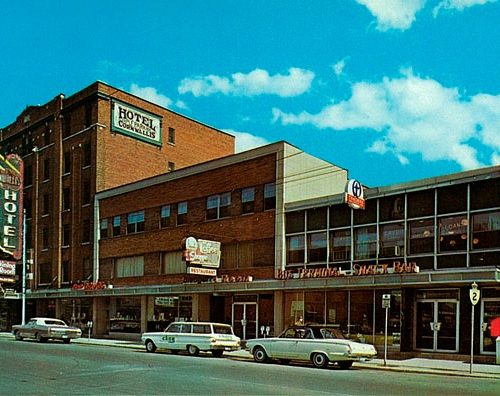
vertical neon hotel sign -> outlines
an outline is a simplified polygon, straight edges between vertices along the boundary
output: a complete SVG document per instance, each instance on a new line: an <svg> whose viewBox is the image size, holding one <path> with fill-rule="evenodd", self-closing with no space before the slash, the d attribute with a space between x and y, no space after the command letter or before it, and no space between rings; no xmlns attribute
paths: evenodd
<svg viewBox="0 0 500 396"><path fill-rule="evenodd" d="M18 261L22 256L22 239L23 211L22 199L23 177L23 161L18 155L14 154L7 155L6 157L0 154L0 251L9 255Z"/></svg>

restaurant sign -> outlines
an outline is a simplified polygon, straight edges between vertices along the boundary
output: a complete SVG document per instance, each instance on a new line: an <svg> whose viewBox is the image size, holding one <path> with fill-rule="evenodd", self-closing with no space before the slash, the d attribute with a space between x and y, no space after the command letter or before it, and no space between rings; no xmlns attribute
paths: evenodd
<svg viewBox="0 0 500 396"><path fill-rule="evenodd" d="M215 268L219 268L220 264L221 250L221 243L219 242L200 239L197 239L193 237L187 237L183 242L183 246L184 250L183 255L184 260L191 265L200 265L204 267Z"/></svg>
<svg viewBox="0 0 500 396"><path fill-rule="evenodd" d="M369 265L353 264L353 270L342 270L337 267L321 268L311 268L309 269L301 268L297 270L278 270L275 277L282 280L291 279L324 278L328 278L350 276L358 276L377 275L392 274L415 273L419 273L419 266L414 262L410 262L406 263L398 261L394 261L392 265L386 264L377 264Z"/></svg>
<svg viewBox="0 0 500 396"><path fill-rule="evenodd" d="M18 260L22 258L22 241L23 209L22 203L23 163L22 159L16 154L10 154L5 157L0 154L0 250Z"/></svg>
<svg viewBox="0 0 500 396"><path fill-rule="evenodd" d="M15 276L16 272L15 270L16 268L16 263L14 262L2 260L0 260L0 275L8 275Z"/></svg>
<svg viewBox="0 0 500 396"><path fill-rule="evenodd" d="M111 126L112 131L124 134L130 137L144 141L144 142L158 146L162 146L162 118L124 103L114 100L112 104Z"/></svg>

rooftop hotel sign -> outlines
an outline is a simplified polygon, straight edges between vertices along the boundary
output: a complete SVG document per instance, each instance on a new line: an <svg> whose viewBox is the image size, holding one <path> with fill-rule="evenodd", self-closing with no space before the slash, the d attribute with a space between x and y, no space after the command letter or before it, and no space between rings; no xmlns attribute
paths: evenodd
<svg viewBox="0 0 500 396"><path fill-rule="evenodd" d="M18 261L22 256L22 234L23 214L22 210L23 166L23 161L18 155L10 154L5 157L0 154L0 251L6 253Z"/></svg>
<svg viewBox="0 0 500 396"><path fill-rule="evenodd" d="M158 146L162 146L162 118L158 116L124 103L114 100L113 99L111 121L112 131L114 131L145 142Z"/></svg>

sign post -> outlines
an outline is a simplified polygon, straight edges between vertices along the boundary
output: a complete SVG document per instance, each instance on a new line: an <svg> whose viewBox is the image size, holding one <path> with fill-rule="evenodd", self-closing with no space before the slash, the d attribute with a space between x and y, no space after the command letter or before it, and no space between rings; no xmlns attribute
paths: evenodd
<svg viewBox="0 0 500 396"><path fill-rule="evenodd" d="M387 349L388 329L388 313L390 306L391 299L391 295L389 294L383 294L382 299L382 308L385 308L385 327L384 348L384 366L388 365L387 364Z"/></svg>
<svg viewBox="0 0 500 396"><path fill-rule="evenodd" d="M470 373L474 372L473 371L473 362L474 340L474 317L475 305L479 302L480 298L480 291L476 282L473 282L473 283L470 290L470 299L472 304L471 315L471 350L470 369Z"/></svg>

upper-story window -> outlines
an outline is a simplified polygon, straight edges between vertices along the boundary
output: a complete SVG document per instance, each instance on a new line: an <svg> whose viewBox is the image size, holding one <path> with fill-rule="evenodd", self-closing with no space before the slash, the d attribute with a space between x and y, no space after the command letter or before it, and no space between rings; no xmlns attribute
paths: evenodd
<svg viewBox="0 0 500 396"><path fill-rule="evenodd" d="M367 227L362 227L355 229L354 234L354 249L355 259L359 260L364 259L376 258L377 250L377 237L376 226L371 226Z"/></svg>
<svg viewBox="0 0 500 396"><path fill-rule="evenodd" d="M477 249L500 248L500 211L495 211L493 212L482 213L473 215L473 220L472 249Z"/></svg>
<svg viewBox="0 0 500 396"><path fill-rule="evenodd" d="M404 252L404 240L405 242L404 224L401 222L394 223L384 224L380 226L380 240L379 257L398 257L403 256Z"/></svg>
<svg viewBox="0 0 500 396"><path fill-rule="evenodd" d="M50 233L49 228L43 228L42 231L42 250L48 250L49 248Z"/></svg>
<svg viewBox="0 0 500 396"><path fill-rule="evenodd" d="M255 188L253 187L248 187L250 188L245 188L243 189L241 194L242 208L242 214L251 213L255 212Z"/></svg>
<svg viewBox="0 0 500 396"><path fill-rule="evenodd" d="M90 219L84 219L82 223L82 243L90 243L91 235Z"/></svg>
<svg viewBox="0 0 500 396"><path fill-rule="evenodd" d="M439 218L439 230L438 228L439 236L439 252L455 251L467 249L467 239L468 221L466 215L461 215L457 216Z"/></svg>
<svg viewBox="0 0 500 396"><path fill-rule="evenodd" d="M275 209L276 207L276 185L273 183L268 183L270 184L265 184L264 189L264 210Z"/></svg>
<svg viewBox="0 0 500 396"><path fill-rule="evenodd" d="M85 123L84 127L86 128L91 126L92 124L92 104L91 102L87 102L85 105L85 110L84 108L85 114Z"/></svg>
<svg viewBox="0 0 500 396"><path fill-rule="evenodd" d="M62 230L62 245L63 247L67 247L70 246L71 240L71 229L70 224L64 224Z"/></svg>
<svg viewBox="0 0 500 396"><path fill-rule="evenodd" d="M83 154L82 167L86 167L91 165L91 144L90 142L86 142L83 146Z"/></svg>
<svg viewBox="0 0 500 396"><path fill-rule="evenodd" d="M187 223L188 207L188 203L185 201L177 204L177 225L182 225Z"/></svg>
<svg viewBox="0 0 500 396"><path fill-rule="evenodd" d="M173 144L175 144L175 129L171 127L169 127L168 130L168 143Z"/></svg>
<svg viewBox="0 0 500 396"><path fill-rule="evenodd" d="M33 181L33 169L32 165L28 165L24 167L24 183L26 187L29 186L31 186Z"/></svg>
<svg viewBox="0 0 500 396"><path fill-rule="evenodd" d="M100 222L100 238L103 239L108 237L108 220L107 218L105 219L101 219Z"/></svg>
<svg viewBox="0 0 500 396"><path fill-rule="evenodd" d="M82 192L82 205L86 205L90 204L91 200L91 185L89 180L85 180L83 181Z"/></svg>
<svg viewBox="0 0 500 396"><path fill-rule="evenodd" d="M67 137L71 135L71 113L67 113L63 115L63 137Z"/></svg>
<svg viewBox="0 0 500 396"><path fill-rule="evenodd" d="M138 212L129 213L127 217L127 232L128 234L140 232L144 231L144 211L136 211Z"/></svg>
<svg viewBox="0 0 500 396"><path fill-rule="evenodd" d="M170 162L169 160L168 165L168 171L171 172L175 170L175 164L174 162Z"/></svg>
<svg viewBox="0 0 500 396"><path fill-rule="evenodd" d="M408 249L409 249L408 254L411 255L427 253L434 253L434 218L429 219L425 219L415 220L408 223L409 224Z"/></svg>
<svg viewBox="0 0 500 396"><path fill-rule="evenodd" d="M43 194L43 198L42 213L43 216L49 215L50 207L50 203L49 194Z"/></svg>
<svg viewBox="0 0 500 396"><path fill-rule="evenodd" d="M121 235L121 216L115 216L113 217L112 226L112 237Z"/></svg>
<svg viewBox="0 0 500 396"><path fill-rule="evenodd" d="M161 207L160 214L160 227L163 228L170 226L171 212L171 206L169 205L165 205Z"/></svg>
<svg viewBox="0 0 500 396"><path fill-rule="evenodd" d="M71 208L71 189L68 187L67 187L63 189L63 209L64 211L72 209Z"/></svg>
<svg viewBox="0 0 500 396"><path fill-rule="evenodd" d="M46 181L50 179L50 159L46 158L43 162L43 181Z"/></svg>
<svg viewBox="0 0 500 396"><path fill-rule="evenodd" d="M48 146L51 142L51 130L49 126L47 124L43 133L43 142L44 146Z"/></svg>
<svg viewBox="0 0 500 396"><path fill-rule="evenodd" d="M64 153L63 164L63 174L69 174L71 171L71 153L72 152L68 151Z"/></svg>
<svg viewBox="0 0 500 396"><path fill-rule="evenodd" d="M207 203L206 218L207 220L216 219L227 217L229 217L230 213L231 198L231 194L230 192L222 194L214 195L207 198Z"/></svg>

